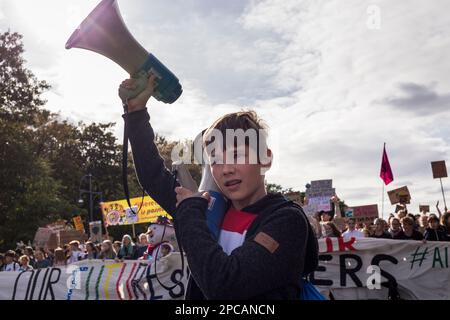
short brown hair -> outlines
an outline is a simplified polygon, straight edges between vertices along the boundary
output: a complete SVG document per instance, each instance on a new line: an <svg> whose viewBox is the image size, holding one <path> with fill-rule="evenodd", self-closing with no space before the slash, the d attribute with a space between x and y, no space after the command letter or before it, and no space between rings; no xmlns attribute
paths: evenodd
<svg viewBox="0 0 450 320"><path fill-rule="evenodd" d="M414 221L411 217L407 216L403 218L402 217L401 222L402 224L406 223L407 224L414 225Z"/></svg>
<svg viewBox="0 0 450 320"><path fill-rule="evenodd" d="M203 134L203 146L207 146L214 141L210 141L213 137L213 130L218 130L222 135L222 137L226 137L227 130L237 130L241 129L245 132L248 130L256 130L257 145L258 159L259 159L259 149L266 150L267 148L267 136L265 133L268 129L268 127L264 121L259 117L255 111L251 110L246 111L244 110L238 112L230 113L223 116L216 120ZM223 149L225 150L227 146L227 142L223 138ZM249 145L247 141L248 139L245 140L246 145ZM236 141L233 141L234 145L236 145Z"/></svg>

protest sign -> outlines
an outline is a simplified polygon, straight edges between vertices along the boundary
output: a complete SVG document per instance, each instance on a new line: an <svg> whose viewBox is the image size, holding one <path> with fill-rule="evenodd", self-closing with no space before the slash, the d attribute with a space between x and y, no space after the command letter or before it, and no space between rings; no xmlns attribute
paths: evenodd
<svg viewBox="0 0 450 320"><path fill-rule="evenodd" d="M430 211L430 206L428 205L419 205L419 212L420 212L423 213L421 212L429 213Z"/></svg>
<svg viewBox="0 0 450 320"><path fill-rule="evenodd" d="M102 230L102 222L100 221L94 221L89 223L89 229L90 241L94 242L95 243L100 243L103 241Z"/></svg>
<svg viewBox="0 0 450 320"><path fill-rule="evenodd" d="M85 232L84 227L81 216L75 216L73 219L74 224L75 228L78 232L79 231Z"/></svg>
<svg viewBox="0 0 450 320"><path fill-rule="evenodd" d="M123 263L118 263L112 260L83 260L67 266L33 270L22 272L0 272L0 300L160 300L183 299L187 283L187 264L183 274L181 267L181 258L180 253L174 252L158 260L156 264L141 260L127 261ZM167 291L160 283L171 289Z"/></svg>
<svg viewBox="0 0 450 320"><path fill-rule="evenodd" d="M305 194L306 198L306 202L303 207L306 214L311 215L317 212L322 211L331 211L331 205L330 198L335 195L335 190L332 186L332 179L327 179L325 180L317 180L311 181L310 187L306 189Z"/></svg>
<svg viewBox="0 0 450 320"><path fill-rule="evenodd" d="M159 206L150 196L146 196L144 197L132 198L130 200L132 207L130 208L126 200L121 200L101 203L101 206L105 227L121 225L129 225L143 223L155 222L158 216L169 216L166 211Z"/></svg>
<svg viewBox="0 0 450 320"><path fill-rule="evenodd" d="M379 216L378 207L379 206L375 204L373 205L356 206L348 208L346 212L346 216L351 213L351 217L355 218L357 223L371 222Z"/></svg>
<svg viewBox="0 0 450 320"><path fill-rule="evenodd" d="M82 242L87 240L87 236L84 232L76 230L63 230L58 232L58 245L61 247L66 244L67 244L72 241L75 240Z"/></svg>
<svg viewBox="0 0 450 320"><path fill-rule="evenodd" d="M48 228L44 228L40 227L37 231L34 238L33 244L35 247L44 248L46 247L50 249L54 249L58 247L57 238L57 234L52 231L52 230Z"/></svg>
<svg viewBox="0 0 450 320"><path fill-rule="evenodd" d="M64 220L59 220L48 225L45 227L51 230L55 233L59 232L57 231L65 230L66 228L67 222Z"/></svg>
<svg viewBox="0 0 450 320"><path fill-rule="evenodd" d="M403 187L389 191L388 190L388 194L391 204L393 205L398 203L403 204L410 204L411 197L407 186L403 186Z"/></svg>
<svg viewBox="0 0 450 320"><path fill-rule="evenodd" d="M440 178L444 178L448 176L447 173L446 165L445 161L434 161L436 162L431 162L433 177L435 179Z"/></svg>

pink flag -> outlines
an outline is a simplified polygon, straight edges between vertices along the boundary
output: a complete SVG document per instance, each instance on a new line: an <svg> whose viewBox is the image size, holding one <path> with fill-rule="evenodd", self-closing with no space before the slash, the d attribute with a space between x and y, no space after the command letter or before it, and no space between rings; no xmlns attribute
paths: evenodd
<svg viewBox="0 0 450 320"><path fill-rule="evenodd" d="M380 176L383 181L384 181L385 185L387 185L393 181L394 179L392 171L390 165L388 157L386 152L385 143L384 146L382 159L382 163L381 165Z"/></svg>

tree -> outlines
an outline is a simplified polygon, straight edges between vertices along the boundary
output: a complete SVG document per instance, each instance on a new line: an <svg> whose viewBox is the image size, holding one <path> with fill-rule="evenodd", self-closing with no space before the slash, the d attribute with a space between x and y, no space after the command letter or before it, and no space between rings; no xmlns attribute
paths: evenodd
<svg viewBox="0 0 450 320"><path fill-rule="evenodd" d="M6 32L0 35L0 118L13 122L24 122L28 124L33 124L40 112L40 107L45 104L45 100L40 98L41 93L48 89L49 85L44 81L38 81L31 71L24 67L25 61L22 56L24 50L22 42L22 36L17 33Z"/></svg>

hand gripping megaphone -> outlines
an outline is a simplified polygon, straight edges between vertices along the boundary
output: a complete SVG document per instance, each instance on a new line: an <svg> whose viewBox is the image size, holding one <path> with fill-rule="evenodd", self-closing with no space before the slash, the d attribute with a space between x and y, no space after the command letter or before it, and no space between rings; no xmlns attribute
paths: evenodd
<svg viewBox="0 0 450 320"><path fill-rule="evenodd" d="M119 91L120 98L125 101L136 96L145 89L148 77L153 73L157 78L157 86L153 95L156 99L165 103L172 103L176 101L182 93L182 88L177 77L153 55L145 50L134 38L125 25L121 16L116 0L102 0L97 6L73 33L65 45L66 49L77 48L85 49L96 52L111 59L118 64L129 73L132 78L136 79L136 90L128 90L121 87Z"/></svg>
<svg viewBox="0 0 450 320"><path fill-rule="evenodd" d="M206 214L206 218L208 227L215 238L219 240L219 236L223 219L228 207L227 199L223 196L214 180L214 179L211 173L210 165L203 160L205 157L205 153L203 147L202 137L204 132L202 132L194 139L194 156L197 162L202 164L202 179L198 188L195 182L186 167L181 161L173 163L172 170L177 172L177 179L181 186L186 188L194 192L208 192L210 196L210 200Z"/></svg>

